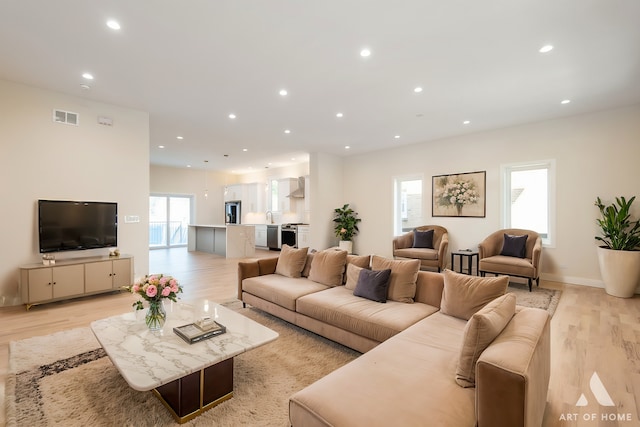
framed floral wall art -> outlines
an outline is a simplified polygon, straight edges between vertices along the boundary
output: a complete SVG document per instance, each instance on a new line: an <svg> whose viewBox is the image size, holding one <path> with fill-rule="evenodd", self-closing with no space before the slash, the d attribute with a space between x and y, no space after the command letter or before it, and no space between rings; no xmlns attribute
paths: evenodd
<svg viewBox="0 0 640 427"><path fill-rule="evenodd" d="M486 213L486 171L473 172L434 176L432 178L432 217L485 217Z"/></svg>

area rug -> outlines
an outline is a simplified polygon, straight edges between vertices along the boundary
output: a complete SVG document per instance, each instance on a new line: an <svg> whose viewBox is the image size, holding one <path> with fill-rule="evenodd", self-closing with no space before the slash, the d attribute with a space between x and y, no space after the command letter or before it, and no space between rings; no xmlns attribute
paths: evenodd
<svg viewBox="0 0 640 427"><path fill-rule="evenodd" d="M523 306L543 309L547 310L552 317L558 305L562 292L558 290L543 288L538 287L534 285L531 293L527 284L525 284L510 282L507 291L516 294L516 304Z"/></svg>
<svg viewBox="0 0 640 427"><path fill-rule="evenodd" d="M10 343L10 364L6 382L7 426L176 426L175 422L161 402L150 392L137 392L127 385L98 344L89 328L80 328L42 337L36 337ZM236 357L234 361L234 396L184 425L193 426L288 426L288 398L294 393L357 357L359 353L251 308L236 310L281 334L277 340Z"/></svg>

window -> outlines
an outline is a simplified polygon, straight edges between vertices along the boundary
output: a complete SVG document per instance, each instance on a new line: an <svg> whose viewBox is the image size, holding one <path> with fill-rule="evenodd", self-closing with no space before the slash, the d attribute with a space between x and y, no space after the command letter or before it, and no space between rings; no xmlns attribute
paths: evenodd
<svg viewBox="0 0 640 427"><path fill-rule="evenodd" d="M550 159L545 161L502 165L502 201L503 213L502 218L503 228L517 228L533 230L539 233L545 246L554 246L555 212L555 161Z"/></svg>
<svg viewBox="0 0 640 427"><path fill-rule="evenodd" d="M394 183L394 235L400 235L418 226L424 225L422 192L423 180L422 176L410 176L406 177L395 178Z"/></svg>
<svg viewBox="0 0 640 427"><path fill-rule="evenodd" d="M188 225L191 221L191 207L193 198L189 196L175 196L156 195L150 196L149 203L149 248L162 248L187 245Z"/></svg>

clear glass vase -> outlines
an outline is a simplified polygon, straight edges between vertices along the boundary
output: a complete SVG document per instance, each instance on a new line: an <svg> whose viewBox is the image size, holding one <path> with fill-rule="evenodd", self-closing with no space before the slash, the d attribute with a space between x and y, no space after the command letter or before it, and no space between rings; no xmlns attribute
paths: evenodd
<svg viewBox="0 0 640 427"><path fill-rule="evenodd" d="M151 331L158 331L162 329L166 321L166 312L162 301L160 300L158 301L149 301L149 307L145 319L146 324Z"/></svg>

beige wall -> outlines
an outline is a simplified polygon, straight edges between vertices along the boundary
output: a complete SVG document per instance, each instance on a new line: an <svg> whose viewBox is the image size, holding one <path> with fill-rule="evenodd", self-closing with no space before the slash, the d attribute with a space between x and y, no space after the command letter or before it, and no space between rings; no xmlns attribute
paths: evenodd
<svg viewBox="0 0 640 427"><path fill-rule="evenodd" d="M41 261L38 245L36 203L38 199L51 199L113 201L118 202L119 218L118 245L122 253L131 254L135 257L135 276L148 273L149 118L147 113L35 88L0 80L0 197L2 201L0 226L3 242L0 246L0 306L20 304L18 288L18 266ZM53 108L79 113L80 127L54 123L51 116ZM56 255L58 259L108 254L108 249L66 252ZM113 118L113 127L97 125L97 116L107 116ZM126 215L140 216L140 223L123 223L122 218Z"/></svg>
<svg viewBox="0 0 640 427"><path fill-rule="evenodd" d="M235 181L234 175L211 171L151 165L150 170L150 194L167 194L191 196L194 198L194 224L224 224L224 202L223 187ZM205 190L208 195L205 197Z"/></svg>
<svg viewBox="0 0 640 427"><path fill-rule="evenodd" d="M557 235L555 248L544 248L543 277L552 280L598 286L602 284L597 261L595 236L598 231L595 221L598 211L594 204L596 196L609 201L619 195L640 196L640 104L632 107L496 130L344 158L344 199L352 204L362 217L361 232L355 240L359 252L391 256L391 240L393 236L393 176L423 173L425 181L423 209L428 222L445 226L450 232L450 249L474 247L488 234L501 227L500 208L500 164L555 159L557 168L556 189L557 219L556 223ZM486 170L487 188L486 218L431 218L431 177L436 175ZM634 216L640 215L640 199L635 203Z"/></svg>

